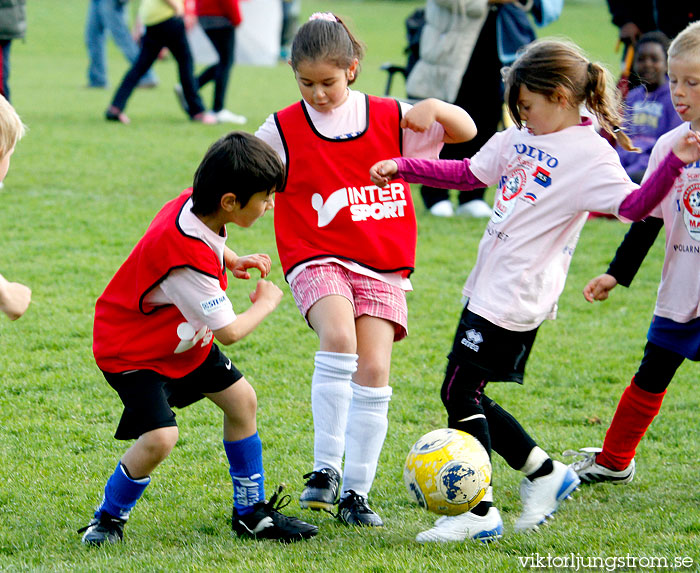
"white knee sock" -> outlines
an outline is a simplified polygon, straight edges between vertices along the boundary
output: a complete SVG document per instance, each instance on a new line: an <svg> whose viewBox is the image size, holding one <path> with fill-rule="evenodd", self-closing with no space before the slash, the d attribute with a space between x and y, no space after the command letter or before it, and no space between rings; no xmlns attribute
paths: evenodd
<svg viewBox="0 0 700 573"><path fill-rule="evenodd" d="M378 461L387 432L388 422L387 415L389 402L393 391L389 386L378 388L366 387L352 383L352 400L347 420L345 462L343 481L343 493L351 489L360 495L367 496L375 477Z"/></svg>
<svg viewBox="0 0 700 573"><path fill-rule="evenodd" d="M550 458L548 454L538 446L535 446L531 451L527 458L524 466L518 470L522 472L526 475L530 475L540 468L544 462Z"/></svg>
<svg viewBox="0 0 700 573"><path fill-rule="evenodd" d="M311 397L314 428L314 472L328 466L341 474L343 452L345 448L345 432L348 414L352 396L351 384L352 376L357 368L357 355L353 354L318 351L315 356L315 368L312 378Z"/></svg>

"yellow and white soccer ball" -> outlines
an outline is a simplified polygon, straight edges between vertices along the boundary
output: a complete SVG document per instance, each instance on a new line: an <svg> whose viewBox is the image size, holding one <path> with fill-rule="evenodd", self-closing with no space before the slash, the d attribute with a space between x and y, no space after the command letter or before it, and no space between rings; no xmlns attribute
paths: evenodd
<svg viewBox="0 0 700 573"><path fill-rule="evenodd" d="M470 434L454 429L445 428L432 431L421 437L412 447L405 462L403 477L410 498L421 506L435 513L447 515L455 515L463 513L475 507L484 496L491 481L492 469L488 454L479 441Z"/></svg>

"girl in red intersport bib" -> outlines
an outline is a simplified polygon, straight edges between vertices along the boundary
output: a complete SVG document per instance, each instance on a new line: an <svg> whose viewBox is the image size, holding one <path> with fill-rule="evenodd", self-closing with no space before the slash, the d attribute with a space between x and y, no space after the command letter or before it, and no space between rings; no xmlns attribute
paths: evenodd
<svg viewBox="0 0 700 573"><path fill-rule="evenodd" d="M282 268L302 315L319 337L320 347L315 356L311 387L311 399L314 427L314 463L299 501L303 508L331 511L339 496L338 518L346 525L383 526L382 520L366 502L386 434L388 405L392 392L389 382L392 343L407 335L407 310L405 292L412 289L409 277L415 265L416 223L409 185L399 179L381 188L370 183L369 166L387 154L436 159L443 144L471 139L477 131L465 110L432 98L412 106L387 98L374 97L349 89L359 71L363 48L339 17L331 13L316 13L298 31L293 42L290 62L303 99L270 116L255 134L272 146L287 165L287 180L276 198L275 231Z"/></svg>

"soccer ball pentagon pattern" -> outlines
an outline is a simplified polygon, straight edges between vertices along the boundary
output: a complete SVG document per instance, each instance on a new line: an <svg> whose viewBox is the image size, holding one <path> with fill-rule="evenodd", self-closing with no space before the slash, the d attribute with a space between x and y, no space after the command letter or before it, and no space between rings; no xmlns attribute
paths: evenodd
<svg viewBox="0 0 700 573"><path fill-rule="evenodd" d="M405 462L403 476L410 498L421 506L435 513L447 515L455 515L463 513L475 507L484 496L491 480L492 469L488 454L479 441L470 434L459 430L446 428L432 431L421 437L412 447Z"/></svg>

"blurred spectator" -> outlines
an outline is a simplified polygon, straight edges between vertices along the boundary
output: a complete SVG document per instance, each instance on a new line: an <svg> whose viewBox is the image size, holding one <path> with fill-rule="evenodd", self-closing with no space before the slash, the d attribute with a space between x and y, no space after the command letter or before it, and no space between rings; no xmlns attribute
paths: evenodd
<svg viewBox="0 0 700 573"><path fill-rule="evenodd" d="M625 43L635 44L641 35L646 32L656 30L662 31L671 40L691 22L700 18L700 5L697 0L607 0L613 23L618 27L620 40Z"/></svg>
<svg viewBox="0 0 700 573"><path fill-rule="evenodd" d="M662 32L656 31L644 34L637 40L633 69L641 84L630 91L625 101L624 120L624 129L635 145L641 149L640 153L628 151L616 146L621 162L633 181L640 183L647 167L652 148L660 136L680 124L681 120L675 110L668 86L667 69L667 52L669 40Z"/></svg>
<svg viewBox="0 0 700 573"><path fill-rule="evenodd" d="M87 74L89 88L106 88L108 84L106 48L107 34L111 34L113 41L132 66L138 57L139 48L130 31L127 21L127 10L128 0L90 0L85 29L85 41L89 60ZM158 82L154 72L150 69L139 82L138 87L156 87Z"/></svg>
<svg viewBox="0 0 700 573"><path fill-rule="evenodd" d="M280 59L286 62L289 58L292 41L298 27L298 22L301 9L301 0L282 0L282 10L283 16L280 43Z"/></svg>
<svg viewBox="0 0 700 573"><path fill-rule="evenodd" d="M440 97L468 111L477 125L477 137L465 143L445 145L440 157L444 159L460 159L474 155L498 129L503 115L503 87L500 70L514 61L517 50L535 39L535 34L529 15L533 16L537 26L544 26L559 18L564 0L427 0L425 13L426 24L421 34L419 60L407 78L407 93L411 98ZM490 217L492 208L483 200L485 189L460 192L457 214L470 217ZM447 190L423 186L420 191L426 208L435 216L451 216L455 213Z"/></svg>
<svg viewBox="0 0 700 573"><path fill-rule="evenodd" d="M193 70L193 61L185 30L185 0L142 0L139 10L139 17L145 28L141 43L140 51L136 61L124 77L105 113L106 120L127 124L131 122L123 111L135 87L157 58L163 48L167 48L177 62L180 82L179 90L175 90L180 104L193 121L208 124L216 124L216 118L210 113L206 111L197 92Z"/></svg>
<svg viewBox="0 0 700 573"><path fill-rule="evenodd" d="M26 9L25 11L26 0L3 0L0 3L0 57L1 59L0 72L2 76L0 84L0 93L10 102L9 75L10 77L10 49L12 40L20 38L24 38L26 30Z"/></svg>
<svg viewBox="0 0 700 573"><path fill-rule="evenodd" d="M213 80L215 85L212 111L219 123L246 124L246 118L229 110L224 108L226 93L232 67L234 63L235 45L235 31L242 19L238 0L196 0L196 14L200 25L211 42L218 55L218 62L206 68L196 79L196 86L198 90L208 83Z"/></svg>

